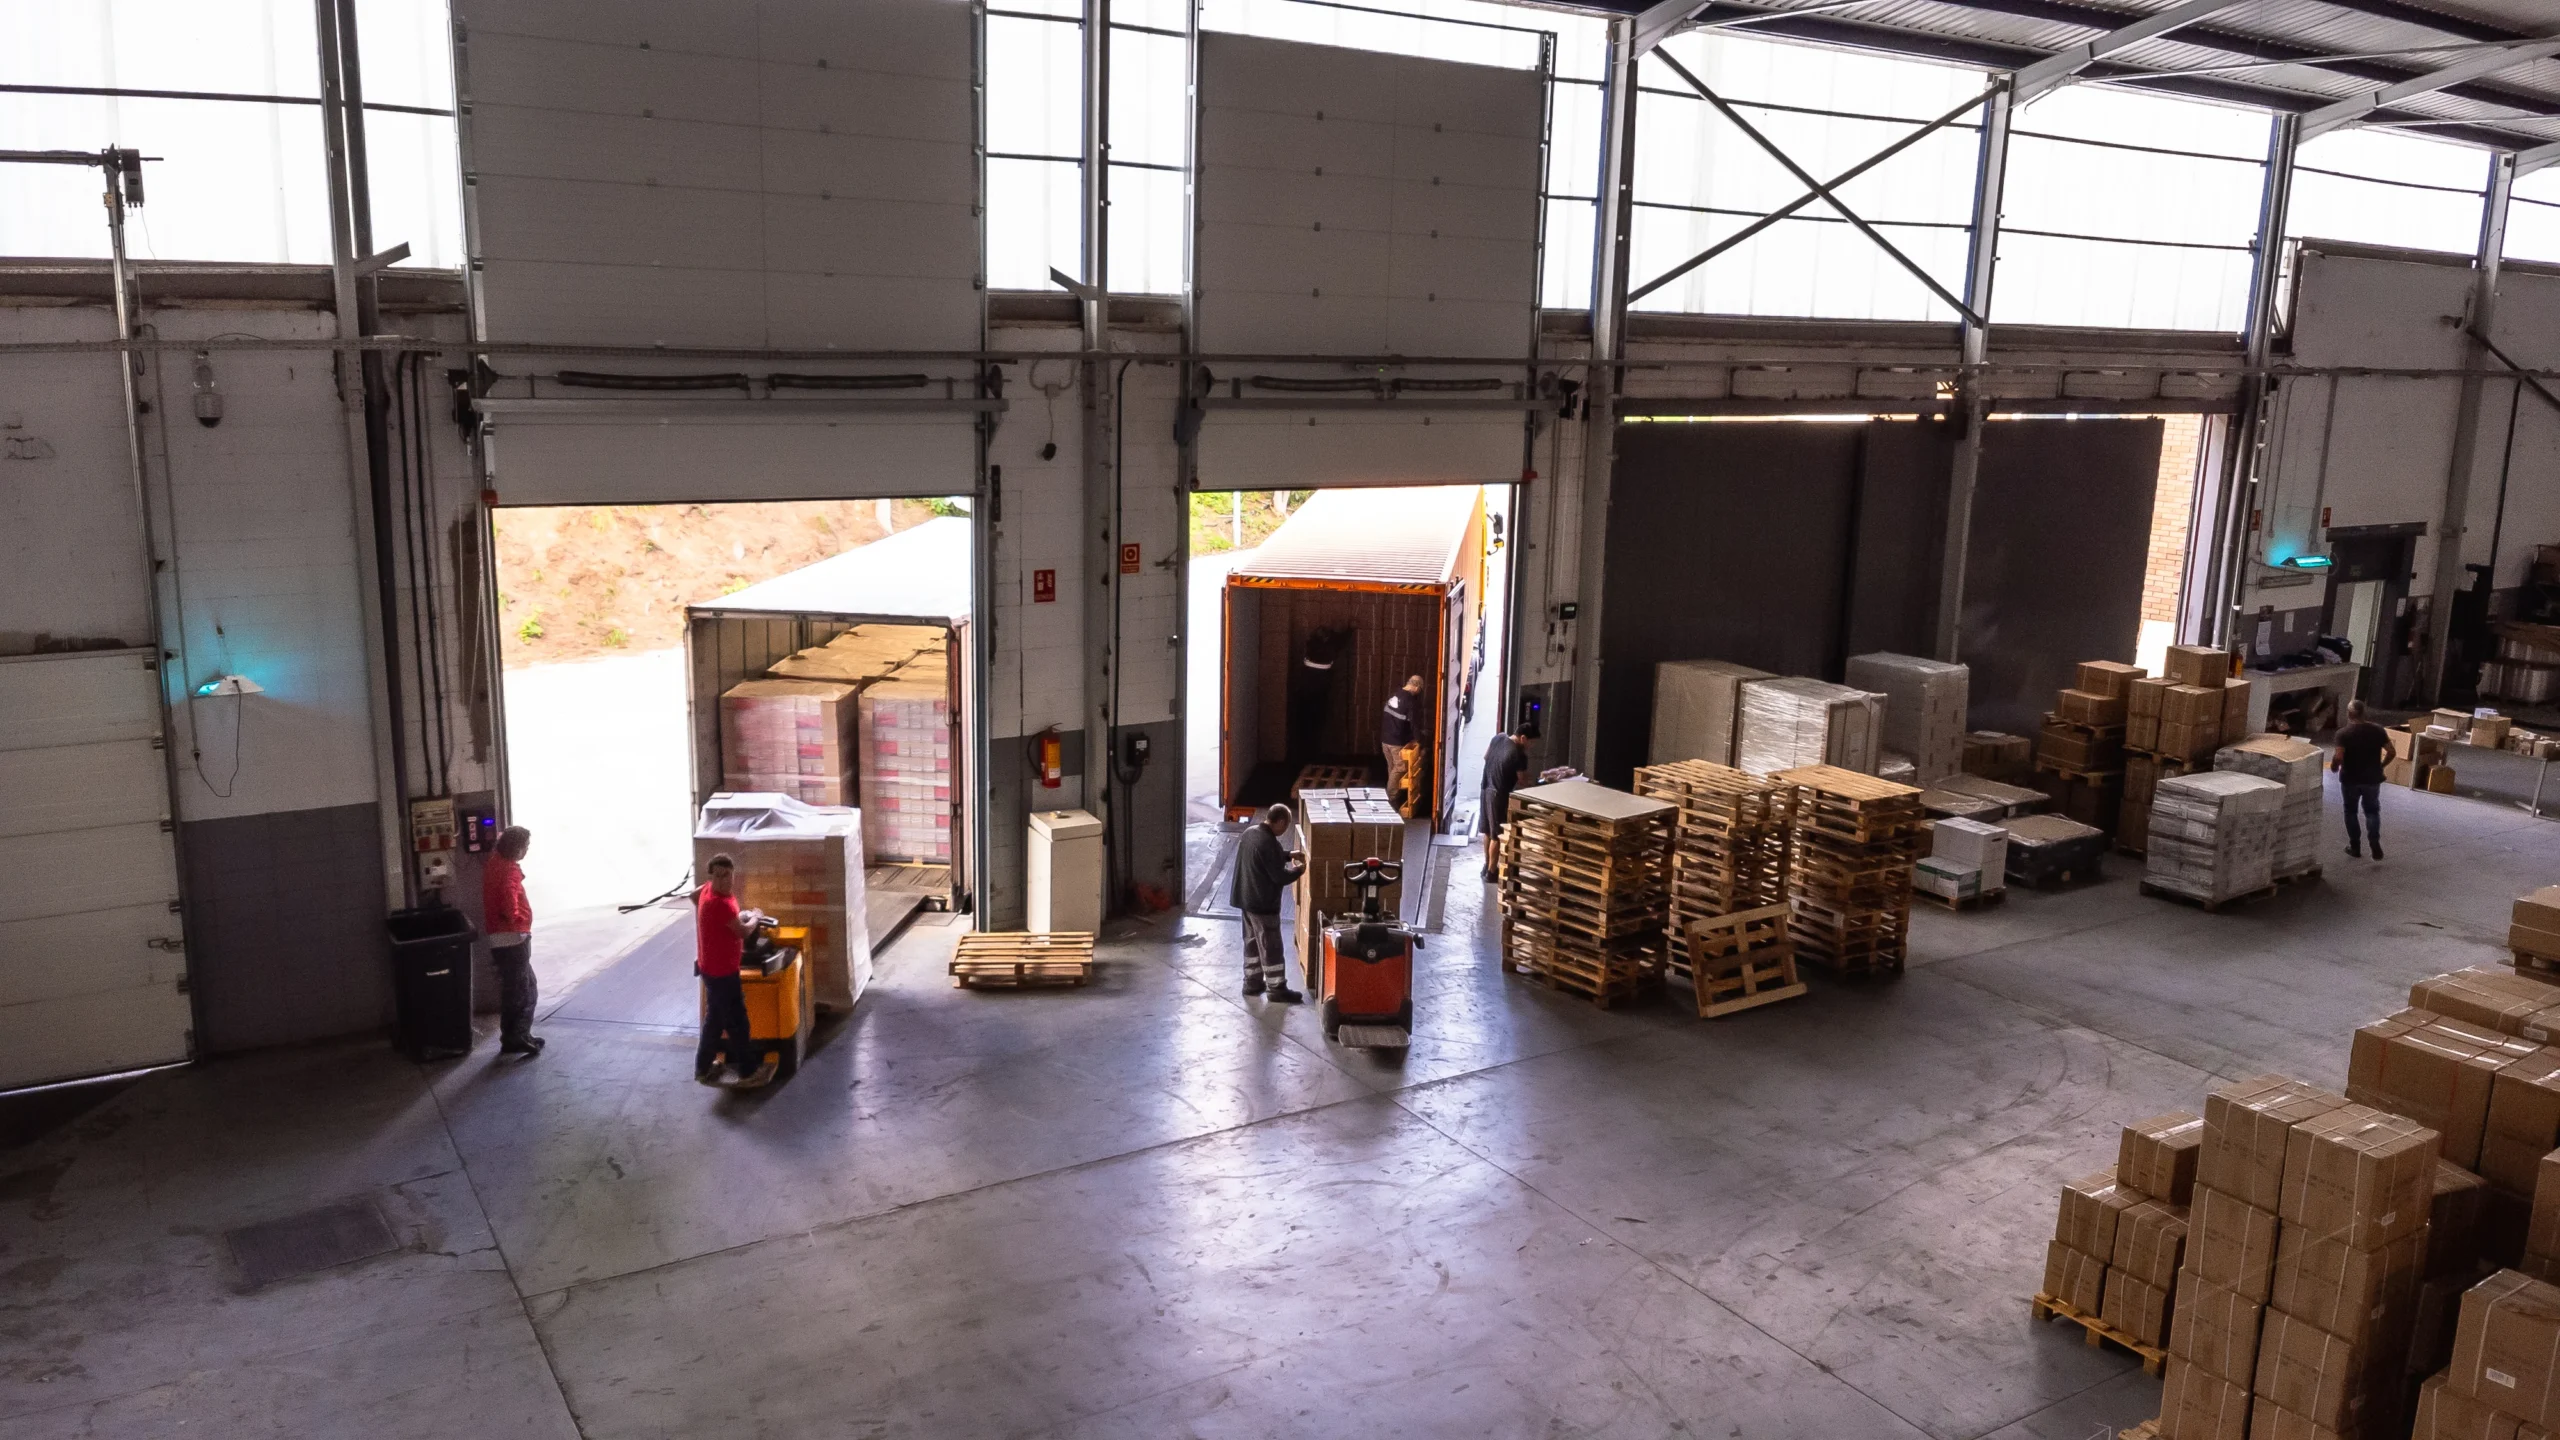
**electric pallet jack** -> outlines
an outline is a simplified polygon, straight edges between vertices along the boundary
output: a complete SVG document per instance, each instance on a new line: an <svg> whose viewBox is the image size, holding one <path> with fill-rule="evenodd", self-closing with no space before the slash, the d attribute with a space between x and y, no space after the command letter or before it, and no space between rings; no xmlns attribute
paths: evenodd
<svg viewBox="0 0 2560 1440"><path fill-rule="evenodd" d="M792 1077L806 1056L815 1019L814 992L809 971L807 927L785 926L765 916L744 943L740 974L751 1042L778 1080Z"/></svg>
<svg viewBox="0 0 2560 1440"><path fill-rule="evenodd" d="M1401 881L1401 864L1371 857L1344 865L1344 877L1361 893L1360 915L1324 928L1320 993L1322 1025L1328 1041L1353 1047L1403 1050L1409 1046L1413 1018L1412 987L1413 953L1422 946L1420 935L1381 909L1382 888Z"/></svg>

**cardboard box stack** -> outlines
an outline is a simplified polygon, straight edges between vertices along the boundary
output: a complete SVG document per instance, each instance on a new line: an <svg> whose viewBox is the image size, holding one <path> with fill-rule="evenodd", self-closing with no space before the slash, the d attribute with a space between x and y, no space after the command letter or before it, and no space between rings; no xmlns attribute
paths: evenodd
<svg viewBox="0 0 2560 1440"><path fill-rule="evenodd" d="M1312 788L1299 792L1298 816L1308 868L1294 886L1294 927L1301 957L1308 955L1319 925L1357 910L1360 896L1345 876L1345 867L1370 857L1401 862L1406 829L1404 820L1382 787ZM1401 880L1382 889L1381 904L1393 914L1401 911L1403 895Z"/></svg>
<svg viewBox="0 0 2560 1440"><path fill-rule="evenodd" d="M1677 812L1671 858L1669 940L1674 966L1687 965L1687 926L1691 921L1784 903L1797 790L1706 759L1639 767L1634 774L1636 794L1672 804Z"/></svg>
<svg viewBox="0 0 2560 1440"><path fill-rule="evenodd" d="M875 860L948 864L952 861L953 733L947 672L935 654L911 662L892 677L863 689L858 702L864 835Z"/></svg>
<svg viewBox="0 0 2560 1440"><path fill-rule="evenodd" d="M2427 1381L2419 1402L2415 1440L2508 1440L2545 1440L2560 1427L2560 1289L2514 1270L2503 1270L2463 1294L2449 1368Z"/></svg>
<svg viewBox="0 0 2560 1440"><path fill-rule="evenodd" d="M1938 782L1938 788L1949 793L1990 802L1997 807L1997 813L1984 813L1971 817L1989 820L2004 820L2024 815L2042 813L2051 808L2051 798L2040 790L1979 775L1968 773L1945 778ZM2029 766L2022 757L2020 769L2024 772Z"/></svg>
<svg viewBox="0 0 2560 1440"><path fill-rule="evenodd" d="M1847 685L1884 696L1881 742L1885 750L1911 758L1918 777L1909 783L1925 785L1964 770L1969 706L1969 666L1886 652L1849 657L1843 677Z"/></svg>
<svg viewBox="0 0 2560 1440"><path fill-rule="evenodd" d="M887 676L927 652L940 653L945 649L949 632L940 627L881 624L866 624L853 627L821 646L804 649L771 666L768 673L778 677L826 680L863 685Z"/></svg>
<svg viewBox="0 0 2560 1440"><path fill-rule="evenodd" d="M719 699L723 789L738 792L780 793L811 806L843 807L858 804L858 765L857 686L821 680L764 678L740 682Z"/></svg>
<svg viewBox="0 0 2560 1440"><path fill-rule="evenodd" d="M1631 997L1665 968L1671 852L1677 815L1674 806L1579 779L1515 791L1504 836L1507 859L1502 882L1504 966L1581 994L1603 1007Z"/></svg>
<svg viewBox="0 0 2560 1440"><path fill-rule="evenodd" d="M2267 889L2272 884L2271 861L2284 786L2252 775L2216 771L2165 779L2158 783L2149 823L2146 885L2209 905Z"/></svg>
<svg viewBox="0 0 2560 1440"><path fill-rule="evenodd" d="M2024 786L2032 776L2034 742L2027 737L1993 731L1977 730L1966 733L1961 768L1965 774L2017 786Z"/></svg>
<svg viewBox="0 0 2560 1440"><path fill-rule="evenodd" d="M2214 756L2214 769L2253 775L2278 782L2285 790L2270 861L2273 878L2283 880L2316 873L2321 868L2318 855L2323 813L2323 771L2326 755L2319 745L2294 737L2270 734L2251 737L2223 747Z"/></svg>
<svg viewBox="0 0 2560 1440"><path fill-rule="evenodd" d="M2088 661L2079 665L2075 686L2059 691L2055 708L2045 716L2035 756L2035 784L2053 798L2056 810L2067 818L2110 832L2118 825L2121 810L2126 737L2132 682L2144 674L2139 667L2114 661Z"/></svg>
<svg viewBox="0 0 2560 1440"><path fill-rule="evenodd" d="M1798 788L1789 875L1790 930L1798 959L1820 964L1836 973L1899 972L1906 957L1914 865L1929 842L1918 789L1832 766L1816 765L1781 772L1771 778Z"/></svg>
<svg viewBox="0 0 2560 1440"><path fill-rule="evenodd" d="M703 876L712 855L726 853L735 861L741 905L769 913L786 926L807 926L815 1003L831 1011L849 1009L868 985L872 967L865 903L863 825L852 809L814 807L775 793L719 793L701 807L694 834L695 875Z"/></svg>
<svg viewBox="0 0 2560 1440"><path fill-rule="evenodd" d="M2518 899L2512 908L2508 944L2520 968L2549 969L2560 964L2560 886L2546 886ZM2528 957L2548 962L2542 966L2527 966Z"/></svg>
<svg viewBox="0 0 2560 1440"><path fill-rule="evenodd" d="M1735 742L1743 682L1775 678L1767 672L1714 659L1662 663L1656 666L1653 720L1648 755L1654 765L1698 758L1725 766L1735 765Z"/></svg>
<svg viewBox="0 0 2560 1440"><path fill-rule="evenodd" d="M1804 766L1827 765L1873 775L1881 756L1882 697L1865 691L1805 678L1784 677L1743 683L1734 765L1759 776Z"/></svg>
<svg viewBox="0 0 2560 1440"><path fill-rule="evenodd" d="M2007 878L2031 886L2045 886L2061 880L2087 880L2097 877L2107 846L2107 836L2097 828L2051 814L2026 814L2001 822L2006 835Z"/></svg>
<svg viewBox="0 0 2560 1440"><path fill-rule="evenodd" d="M1930 821L1930 855L1915 866L1914 888L1952 901L2005 892L2008 832L1997 824L1946 816Z"/></svg>

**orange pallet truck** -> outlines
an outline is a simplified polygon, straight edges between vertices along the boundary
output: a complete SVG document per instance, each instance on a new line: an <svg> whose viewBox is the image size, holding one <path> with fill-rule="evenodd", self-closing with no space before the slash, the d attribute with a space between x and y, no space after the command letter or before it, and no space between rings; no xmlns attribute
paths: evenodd
<svg viewBox="0 0 2560 1440"><path fill-rule="evenodd" d="M1345 878L1361 893L1360 915L1326 927L1323 933L1324 958L1319 993L1323 1029L1328 1041L1352 1047L1403 1050L1409 1046L1413 1018L1412 983L1414 952L1421 947L1420 935L1381 909L1381 890L1400 881L1401 864L1372 857L1344 865Z"/></svg>

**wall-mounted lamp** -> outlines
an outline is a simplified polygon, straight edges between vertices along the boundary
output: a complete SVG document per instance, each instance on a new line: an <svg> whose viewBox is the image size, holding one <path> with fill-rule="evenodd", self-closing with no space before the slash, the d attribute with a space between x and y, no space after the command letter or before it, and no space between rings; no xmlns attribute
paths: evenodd
<svg viewBox="0 0 2560 1440"><path fill-rule="evenodd" d="M208 428L217 426L223 417L224 399L213 373L209 351L198 351L194 359L194 382L193 411L200 424Z"/></svg>
<svg viewBox="0 0 2560 1440"><path fill-rule="evenodd" d="M225 695L237 696L264 693L263 687L250 678L235 674L226 674L199 685L193 693L199 697L211 697Z"/></svg>
<svg viewBox="0 0 2560 1440"><path fill-rule="evenodd" d="M2332 557L2324 554L2300 554L2288 558L2280 563L2285 567L2301 570L2322 570L2330 568L2333 564Z"/></svg>

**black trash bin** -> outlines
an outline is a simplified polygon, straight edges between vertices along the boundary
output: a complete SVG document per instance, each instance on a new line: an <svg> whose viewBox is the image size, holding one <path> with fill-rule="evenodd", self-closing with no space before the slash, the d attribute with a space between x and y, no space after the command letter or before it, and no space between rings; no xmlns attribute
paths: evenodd
<svg viewBox="0 0 2560 1440"><path fill-rule="evenodd" d="M395 1045L414 1060L426 1060L467 1054L472 1046L472 946L479 933L464 912L439 902L420 908L395 911L388 918L395 975Z"/></svg>

